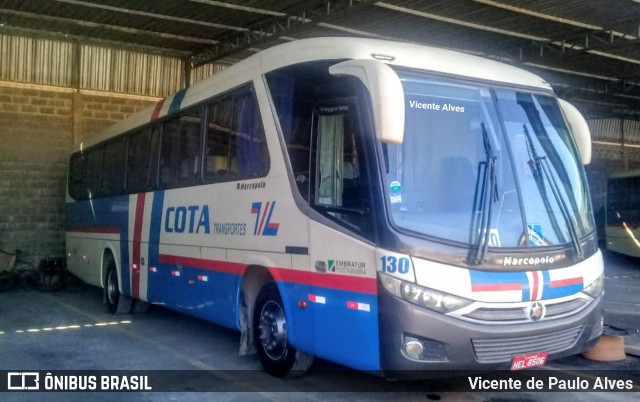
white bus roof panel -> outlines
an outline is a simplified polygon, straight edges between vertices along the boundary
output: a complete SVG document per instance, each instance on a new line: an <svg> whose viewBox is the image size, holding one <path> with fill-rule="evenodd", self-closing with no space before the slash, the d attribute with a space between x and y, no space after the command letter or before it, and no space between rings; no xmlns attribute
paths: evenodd
<svg viewBox="0 0 640 402"><path fill-rule="evenodd" d="M264 50L187 88L179 105L181 109L248 82L262 74L287 66L310 61L338 59L361 59L384 58L387 63L391 65L475 79L535 88L543 90L551 90L551 86L538 76L527 71L496 61L454 51L414 44L373 39L355 38L313 38L294 41ZM100 134L89 138L82 143L80 149L85 148L116 135L147 123L154 117L161 117L166 115L174 98L179 92L168 97L155 106L148 107L111 127Z"/></svg>

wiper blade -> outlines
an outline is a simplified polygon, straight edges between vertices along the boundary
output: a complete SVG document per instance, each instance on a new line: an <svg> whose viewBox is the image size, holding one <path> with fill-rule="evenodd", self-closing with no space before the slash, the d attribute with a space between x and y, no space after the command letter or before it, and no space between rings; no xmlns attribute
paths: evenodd
<svg viewBox="0 0 640 402"><path fill-rule="evenodd" d="M479 163L478 174L476 180L476 184L470 230L470 243L476 245L469 251L468 262L473 265L479 265L484 261L489 245L492 208L491 205L493 199L497 201L496 164L496 159L484 122L481 124L485 153L485 161ZM473 240L477 232L477 239Z"/></svg>
<svg viewBox="0 0 640 402"><path fill-rule="evenodd" d="M544 179L541 164L542 159L538 154L536 149L533 145L531 136L525 124L523 124L523 131L529 156L528 164L531 170L542 199L547 214L550 218L551 224L555 233L558 236L559 242L564 243L564 235L557 220L550 202L544 182ZM530 236L526 224L523 230L525 231L526 241L528 245Z"/></svg>
<svg viewBox="0 0 640 402"><path fill-rule="evenodd" d="M571 239L578 256L582 256L583 253L578 234L567 205L566 201L560 192L558 183L554 176L552 175L548 160L546 156L539 156L533 143L529 131L524 123L523 128L530 157L528 163L532 171L545 205L548 214L551 218L552 224L560 239L564 239L556 218L550 205L544 183L544 178L548 182L551 192L560 208L561 213L567 225Z"/></svg>
<svg viewBox="0 0 640 402"><path fill-rule="evenodd" d="M569 209L565 200L561 195L557 181L551 173L548 160L544 157L541 164L544 174L551 186L552 192L557 201L560 206L562 214L567 223L569 229L573 244L579 258L583 257L583 251L579 239L578 233L570 214Z"/></svg>

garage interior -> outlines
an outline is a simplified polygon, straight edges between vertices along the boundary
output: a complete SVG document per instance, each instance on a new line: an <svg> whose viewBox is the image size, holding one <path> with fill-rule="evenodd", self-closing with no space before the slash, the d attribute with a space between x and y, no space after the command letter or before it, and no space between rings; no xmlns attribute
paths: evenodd
<svg viewBox="0 0 640 402"><path fill-rule="evenodd" d="M68 158L76 145L126 117L245 58L274 45L305 38L333 36L377 38L417 43L460 51L505 62L533 72L548 81L559 96L575 105L586 117L591 130L593 149L592 161L586 168L597 223L601 224L607 180L611 173L640 168L640 0L392 0L382 1L352 0L316 1L280 0L200 0L137 2L121 0L0 0L0 182L0 268L15 259L33 269L46 262L54 272L65 254L64 233L64 207ZM194 326L202 334L201 349L208 348L210 325L177 318L180 326ZM632 307L636 308L626 321L638 318L638 297L629 290L625 303L617 306L620 315ZM619 281L629 289L640 281L635 263ZM236 335L221 331L226 348L236 347ZM63 295L60 303L85 303L73 295ZM40 303L54 304L50 296L33 296ZM26 297L20 296L8 306L27 305ZM205 367L190 363L180 360L185 370ZM635 336L635 352L640 351L640 338ZM99 292L94 288L94 302L99 305ZM86 315L77 317L79 323L93 318ZM629 259L617 259L619 265L629 265ZM215 360L215 349L206 356ZM8 358L21 359L16 352ZM160 330L143 335L153 337Z"/></svg>
<svg viewBox="0 0 640 402"><path fill-rule="evenodd" d="M209 0L134 2L123 0L1 0L0 7L0 139L3 151L0 157L0 249L11 252L20 250L20 260L35 264L47 256L64 256L63 211L67 158L74 145L144 107L265 48L296 39L323 36L356 36L406 41L463 51L513 64L540 75L552 85L559 96L573 103L587 117L593 137L593 160L586 168L596 215L603 206L607 176L613 172L640 167L640 2L633 0L523 0L427 1L405 0L373 1L307 1L285 0L217 1Z"/></svg>

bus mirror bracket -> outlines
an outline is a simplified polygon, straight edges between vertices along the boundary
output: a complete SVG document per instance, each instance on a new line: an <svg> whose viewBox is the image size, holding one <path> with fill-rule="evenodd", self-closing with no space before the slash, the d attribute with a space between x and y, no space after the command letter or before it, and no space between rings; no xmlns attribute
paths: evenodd
<svg viewBox="0 0 640 402"><path fill-rule="evenodd" d="M579 152L582 163L585 165L589 164L591 161L592 148L590 131L585 119L579 111L571 104L565 100L559 99L559 104L564 115L569 125L570 130Z"/></svg>
<svg viewBox="0 0 640 402"><path fill-rule="evenodd" d="M348 75L358 78L365 86L370 94L373 110L374 122L377 139L386 143L401 144L403 140L405 115L405 108L404 91L399 77L391 67L381 61L370 59L350 60L333 65L329 69L329 73L333 75Z"/></svg>

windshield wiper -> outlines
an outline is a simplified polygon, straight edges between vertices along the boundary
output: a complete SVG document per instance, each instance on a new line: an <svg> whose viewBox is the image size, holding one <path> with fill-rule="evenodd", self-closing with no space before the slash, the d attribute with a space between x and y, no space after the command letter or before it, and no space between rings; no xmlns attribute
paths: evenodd
<svg viewBox="0 0 640 402"><path fill-rule="evenodd" d="M549 202L544 182L546 178L553 195L560 208L561 213L567 225L571 239L578 256L581 257L583 253L578 234L565 200L560 193L559 186L556 179L551 172L548 160L546 156L539 156L533 143L529 131L524 123L523 128L530 160L528 162L539 190L548 214L551 218L552 225L560 239L564 242L564 236Z"/></svg>
<svg viewBox="0 0 640 402"><path fill-rule="evenodd" d="M484 122L481 125L485 154L485 161L479 163L475 190L471 224L470 229L470 245L475 243L475 247L470 249L468 257L468 262L473 265L478 265L483 262L489 245L490 235L490 229L492 209L491 204L492 198L497 202L496 163L496 159ZM477 238L474 242L474 237L477 232Z"/></svg>

